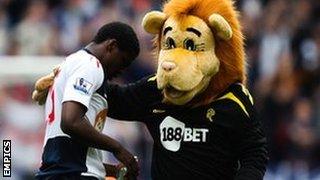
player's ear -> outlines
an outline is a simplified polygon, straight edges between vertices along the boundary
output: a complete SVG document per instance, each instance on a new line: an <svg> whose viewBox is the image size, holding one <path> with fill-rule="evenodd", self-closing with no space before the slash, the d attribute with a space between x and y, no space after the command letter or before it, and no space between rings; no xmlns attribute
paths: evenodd
<svg viewBox="0 0 320 180"><path fill-rule="evenodd" d="M107 51L108 52L112 52L114 50L118 49L118 43L116 39L109 39L105 41L104 44Z"/></svg>

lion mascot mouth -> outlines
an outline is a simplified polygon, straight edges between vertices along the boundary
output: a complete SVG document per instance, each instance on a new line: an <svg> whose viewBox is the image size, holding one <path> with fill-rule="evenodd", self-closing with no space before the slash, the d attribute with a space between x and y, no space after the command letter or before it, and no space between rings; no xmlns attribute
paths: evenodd
<svg viewBox="0 0 320 180"><path fill-rule="evenodd" d="M157 36L158 46L158 65L156 78L157 80L158 88L163 91L164 97L164 101L177 105L183 105L188 103L196 96L204 91L208 86L213 76L219 73L220 61L215 52L216 38L220 41L227 41L232 38L232 30L228 22L220 15L216 13L211 14L206 20L204 20L194 15L176 14L170 14L170 7L165 7L164 12L154 11L147 13L144 18L142 23L145 30L149 33L159 35Z"/></svg>

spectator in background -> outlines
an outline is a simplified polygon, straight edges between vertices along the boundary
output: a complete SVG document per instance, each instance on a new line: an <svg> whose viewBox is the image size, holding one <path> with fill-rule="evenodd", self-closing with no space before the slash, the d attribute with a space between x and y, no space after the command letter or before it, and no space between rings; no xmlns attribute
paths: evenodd
<svg viewBox="0 0 320 180"><path fill-rule="evenodd" d="M18 55L27 55L40 54L38 55L52 54L50 46L51 42L50 36L52 35L52 28L51 24L46 22L47 15L47 7L44 1L32 1L26 11L26 15L16 28L14 36L16 41L19 45Z"/></svg>
<svg viewBox="0 0 320 180"><path fill-rule="evenodd" d="M6 45L7 39L7 31L6 27L7 23L7 17L3 8L0 7L0 55L1 55L5 54L7 47L7 43Z"/></svg>
<svg viewBox="0 0 320 180"><path fill-rule="evenodd" d="M260 46L259 69L259 73L261 81L262 82L270 81L278 66L280 54L285 51L288 52L289 39L288 34L288 30L286 18L289 18L283 15L287 12L287 4L283 1L274 1L264 10L267 16L263 18L263 25Z"/></svg>
<svg viewBox="0 0 320 180"><path fill-rule="evenodd" d="M289 146L288 148L289 152L286 157L291 161L293 165L297 165L296 164L308 167L310 164L312 159L311 158L313 148L314 148L316 136L314 126L314 117L312 105L309 99L297 99L294 104L293 115L292 121L289 125L288 131L289 139Z"/></svg>
<svg viewBox="0 0 320 180"><path fill-rule="evenodd" d="M7 91L1 86L0 93L0 137L6 137L3 139L10 139L12 142L12 161L14 165L12 171L12 179L34 179L34 175L32 173L37 166L38 166L41 154L44 130L43 120L44 118L42 108L35 104L31 104L31 99L29 98L31 93L31 88L24 85L15 84L16 86L10 88L6 87Z"/></svg>

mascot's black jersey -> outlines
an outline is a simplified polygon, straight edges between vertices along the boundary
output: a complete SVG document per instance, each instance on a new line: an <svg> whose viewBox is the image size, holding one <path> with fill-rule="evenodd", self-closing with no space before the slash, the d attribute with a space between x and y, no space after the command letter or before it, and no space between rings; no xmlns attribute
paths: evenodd
<svg viewBox="0 0 320 180"><path fill-rule="evenodd" d="M261 124L256 117L252 99L248 91L240 84L233 84L215 101L205 106L193 108L162 104L162 93L157 89L155 78L147 78L134 83L122 87L115 85L108 85L107 91L109 108L108 116L117 119L141 121L145 123L154 141L153 149L152 168L152 176L153 180L182 179L239 180L255 180L262 179L266 169L267 158L266 139L261 129Z"/></svg>

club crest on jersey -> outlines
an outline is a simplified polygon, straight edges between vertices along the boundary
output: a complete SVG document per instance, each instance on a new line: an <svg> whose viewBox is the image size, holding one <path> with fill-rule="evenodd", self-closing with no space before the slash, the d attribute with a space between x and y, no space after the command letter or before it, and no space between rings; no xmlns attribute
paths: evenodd
<svg viewBox="0 0 320 180"><path fill-rule="evenodd" d="M86 94L89 94L89 92L93 85L91 85L93 84L83 78L77 78L75 84L73 85L74 89L81 91Z"/></svg>
<svg viewBox="0 0 320 180"><path fill-rule="evenodd" d="M94 124L95 129L100 132L101 132L104 126L106 119L107 113L107 109L103 109L103 110L99 112L96 116Z"/></svg>
<svg viewBox="0 0 320 180"><path fill-rule="evenodd" d="M206 116L209 121L211 122L214 120L212 119L216 112L215 111L213 108L209 108L207 111L207 112Z"/></svg>

